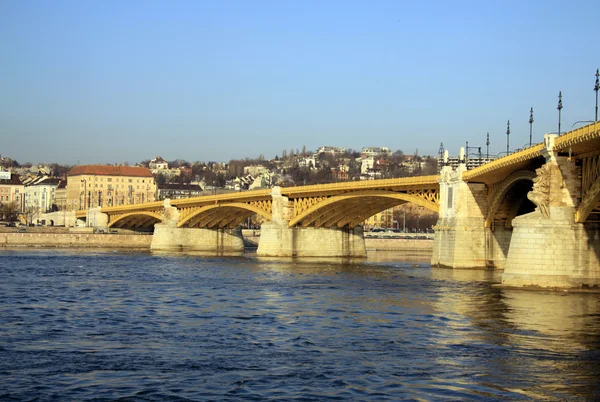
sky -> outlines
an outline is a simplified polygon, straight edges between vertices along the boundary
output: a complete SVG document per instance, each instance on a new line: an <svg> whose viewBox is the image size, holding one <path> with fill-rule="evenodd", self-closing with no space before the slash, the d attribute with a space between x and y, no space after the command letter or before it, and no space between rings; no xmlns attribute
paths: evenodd
<svg viewBox="0 0 600 402"><path fill-rule="evenodd" d="M569 130L578 121L594 120L596 69L600 67L600 38L597 21L597 1L351 1L174 0L170 1L60 1L2 0L0 6L0 154L22 162L75 164L139 162L159 155L168 160L213 161L281 155L282 150L339 146L360 150L364 146L382 146L410 153L437 155L441 142L452 156L465 144L485 147L486 132L490 134L490 154L506 151L506 124L510 120L510 148L519 148L529 142L529 110L534 107L533 142L558 129L558 92L563 92L562 131Z"/></svg>

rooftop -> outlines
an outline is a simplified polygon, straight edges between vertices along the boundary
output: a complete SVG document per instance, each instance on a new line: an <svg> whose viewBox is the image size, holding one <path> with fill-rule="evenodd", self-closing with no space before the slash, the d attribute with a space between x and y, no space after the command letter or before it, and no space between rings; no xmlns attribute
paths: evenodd
<svg viewBox="0 0 600 402"><path fill-rule="evenodd" d="M22 183L18 175L16 174L11 174L11 179L0 179L0 185L22 185Z"/></svg>
<svg viewBox="0 0 600 402"><path fill-rule="evenodd" d="M121 166L99 165L80 165L78 166L74 166L68 173L69 176L86 175L121 176L132 177L153 177L149 169L142 167Z"/></svg>

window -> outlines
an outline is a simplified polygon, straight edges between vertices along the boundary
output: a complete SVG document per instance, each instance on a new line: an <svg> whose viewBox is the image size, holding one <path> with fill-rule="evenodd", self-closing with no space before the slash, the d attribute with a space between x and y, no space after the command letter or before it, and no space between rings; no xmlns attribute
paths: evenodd
<svg viewBox="0 0 600 402"><path fill-rule="evenodd" d="M107 178L107 180L108 182L112 182L112 178Z"/></svg>

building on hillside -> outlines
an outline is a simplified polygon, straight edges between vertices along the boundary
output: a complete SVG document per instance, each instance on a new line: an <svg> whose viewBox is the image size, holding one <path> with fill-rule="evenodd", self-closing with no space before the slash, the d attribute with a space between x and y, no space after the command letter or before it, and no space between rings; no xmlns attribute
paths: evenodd
<svg viewBox="0 0 600 402"><path fill-rule="evenodd" d="M167 199L177 199L195 197L202 195L203 189L200 185L194 184L187 184L169 183L167 184L161 184L157 186L157 200L161 201Z"/></svg>
<svg viewBox="0 0 600 402"><path fill-rule="evenodd" d="M263 173L268 171L268 168L265 167L260 165L251 165L249 166L244 166L243 171L244 175L251 175L255 177Z"/></svg>
<svg viewBox="0 0 600 402"><path fill-rule="evenodd" d="M148 168L141 167L98 165L80 165L72 168L69 172L67 178L67 208L73 210L84 210L90 208L129 205L155 201L156 195L156 184L151 172Z"/></svg>
<svg viewBox="0 0 600 402"><path fill-rule="evenodd" d="M363 147L361 152L361 156L366 157L390 156L392 153L390 149L386 147Z"/></svg>
<svg viewBox="0 0 600 402"><path fill-rule="evenodd" d="M25 210L34 209L42 213L51 212L56 210L55 197L55 192L61 179L44 176L28 184L25 188Z"/></svg>
<svg viewBox="0 0 600 402"><path fill-rule="evenodd" d="M272 172L266 171L254 178L254 181L249 184L248 189L249 190L259 189L264 188L271 188L277 176Z"/></svg>
<svg viewBox="0 0 600 402"><path fill-rule="evenodd" d="M345 165L339 165L339 166L332 168L331 169L332 176L335 181L348 181L349 179L349 167Z"/></svg>
<svg viewBox="0 0 600 402"><path fill-rule="evenodd" d="M333 155L340 155L345 153L346 152L346 148L341 147L327 146L323 146L318 149L317 149L316 153L317 155L321 154L326 153Z"/></svg>
<svg viewBox="0 0 600 402"><path fill-rule="evenodd" d="M372 170L375 164L375 158L373 157L366 157L361 159L361 174L366 174L371 170Z"/></svg>
<svg viewBox="0 0 600 402"><path fill-rule="evenodd" d="M153 176L162 175L168 180L174 177L179 177L181 174L181 170L177 168L170 169L167 161L165 161L162 157L158 156L151 160L149 164L149 169Z"/></svg>
<svg viewBox="0 0 600 402"><path fill-rule="evenodd" d="M168 162L158 155L157 157L151 160L149 164L149 168L151 171L156 170L165 170L169 169Z"/></svg>
<svg viewBox="0 0 600 402"><path fill-rule="evenodd" d="M317 166L317 162L314 156L310 156L312 157L307 157L299 158L298 162L298 166L301 168L305 168L310 170L314 170Z"/></svg>
<svg viewBox="0 0 600 402"><path fill-rule="evenodd" d="M25 212L25 188L18 175L10 172L0 172L0 204L11 203L15 203L19 212Z"/></svg>
<svg viewBox="0 0 600 402"><path fill-rule="evenodd" d="M412 161L404 162L400 165L409 173L411 173L418 172L426 167L426 162L424 161L420 161L414 160Z"/></svg>

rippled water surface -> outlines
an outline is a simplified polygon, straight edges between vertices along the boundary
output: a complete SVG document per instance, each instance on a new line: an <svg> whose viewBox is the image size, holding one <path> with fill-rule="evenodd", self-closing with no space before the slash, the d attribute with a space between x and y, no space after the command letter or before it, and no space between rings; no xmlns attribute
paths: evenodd
<svg viewBox="0 0 600 402"><path fill-rule="evenodd" d="M0 255L0 400L329 400L598 400L600 396L600 295L504 290L491 286L501 278L498 273L432 269L426 261L397 255L373 254L367 261L354 263L262 260L255 258L217 258L139 253L1 250Z"/></svg>

